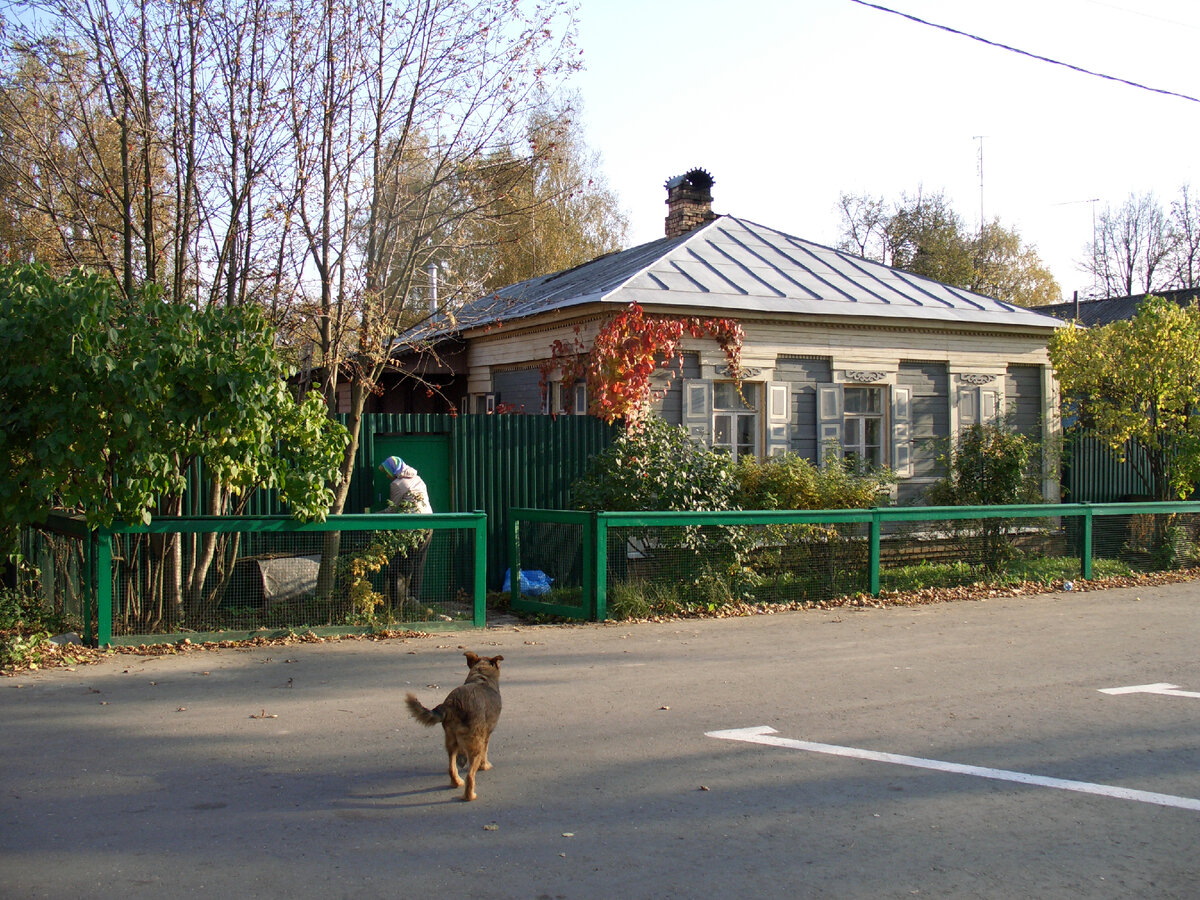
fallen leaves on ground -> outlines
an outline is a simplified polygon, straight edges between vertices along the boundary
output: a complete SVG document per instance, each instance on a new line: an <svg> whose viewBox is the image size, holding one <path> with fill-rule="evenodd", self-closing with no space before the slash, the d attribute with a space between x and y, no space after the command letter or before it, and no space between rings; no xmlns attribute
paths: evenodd
<svg viewBox="0 0 1200 900"><path fill-rule="evenodd" d="M817 602L735 602L710 610L696 610L602 623L624 626L641 622L662 622L685 619L741 617L795 611L898 607L968 601L981 602L989 599L1065 592L1064 580L1049 583L1029 582L1001 585L980 582L964 586L929 588L901 592L884 590L878 598L863 594ZM172 643L92 648L76 644L54 645L48 641L39 650L36 665L4 666L0 674L8 677L32 669L65 668L97 662L117 654L148 656L169 656L190 652L346 641L376 641L428 637L429 633L417 631L379 631L374 633L321 636L307 632L271 637L256 637L248 640L194 641L187 639ZM1071 579L1073 593L1130 587L1151 586L1188 582L1200 579L1200 567L1130 576L1103 577L1091 580ZM578 626L584 623L572 622L566 626Z"/></svg>

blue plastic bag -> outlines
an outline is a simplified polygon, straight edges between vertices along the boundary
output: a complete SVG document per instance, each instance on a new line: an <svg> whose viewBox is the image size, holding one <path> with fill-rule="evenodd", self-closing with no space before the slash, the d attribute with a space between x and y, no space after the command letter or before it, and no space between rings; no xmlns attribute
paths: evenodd
<svg viewBox="0 0 1200 900"><path fill-rule="evenodd" d="M540 596L549 593L553 580L540 570L520 570L519 579L520 594L530 596ZM511 570L506 568L502 591L511 592Z"/></svg>

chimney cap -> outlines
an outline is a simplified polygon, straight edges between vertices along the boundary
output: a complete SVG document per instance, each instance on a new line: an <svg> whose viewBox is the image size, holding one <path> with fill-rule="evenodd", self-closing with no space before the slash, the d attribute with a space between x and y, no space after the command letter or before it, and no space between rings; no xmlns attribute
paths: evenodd
<svg viewBox="0 0 1200 900"><path fill-rule="evenodd" d="M715 179L705 170L701 168L694 168L682 175L676 176L668 180L664 186L669 190L674 189L685 185L700 190L709 190L715 183Z"/></svg>

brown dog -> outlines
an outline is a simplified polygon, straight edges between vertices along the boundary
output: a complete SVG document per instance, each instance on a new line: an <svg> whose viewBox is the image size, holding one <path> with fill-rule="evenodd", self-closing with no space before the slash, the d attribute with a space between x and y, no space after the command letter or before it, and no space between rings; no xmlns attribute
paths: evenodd
<svg viewBox="0 0 1200 900"><path fill-rule="evenodd" d="M458 754L464 755L468 766L463 801L476 800L475 783L477 769L488 770L493 767L488 759L488 744L501 712L501 697L499 687L499 664L503 657L499 655L489 658L466 652L469 672L464 684L453 689L442 703L431 710L424 707L412 693L407 694L406 702L413 717L428 727L441 723L444 729L445 745L449 758L449 774L453 787L462 787L464 783L458 772Z"/></svg>

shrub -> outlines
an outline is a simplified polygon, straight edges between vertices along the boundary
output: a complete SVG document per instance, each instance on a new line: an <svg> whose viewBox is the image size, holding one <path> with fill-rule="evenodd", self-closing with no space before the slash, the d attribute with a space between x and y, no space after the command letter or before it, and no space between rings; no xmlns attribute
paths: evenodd
<svg viewBox="0 0 1200 900"><path fill-rule="evenodd" d="M746 458L739 461L736 471L737 486L736 502L743 509L781 509L788 510L865 508L876 505L886 498L888 489L895 479L888 471L857 473L837 461L820 467L808 460L795 454L785 454L765 461Z"/></svg>
<svg viewBox="0 0 1200 900"><path fill-rule="evenodd" d="M952 452L942 456L950 474L929 489L927 496L931 503L938 505L978 506L1005 505L1040 501L1039 443L1010 429L1001 424L974 424L961 432ZM958 534L976 540L981 548L983 565L987 572L997 572L1014 551L1005 534L1012 521L1001 518L986 518L978 520L956 520L952 526Z"/></svg>
<svg viewBox="0 0 1200 900"><path fill-rule="evenodd" d="M1036 502L1040 500L1040 472L1034 471L1033 464L1040 461L1039 443L1030 438L1010 430L1002 424L975 424L963 430L951 452L944 453L941 458L949 472L948 476L930 488L927 495L931 503L939 505L998 505Z"/></svg>
<svg viewBox="0 0 1200 900"><path fill-rule="evenodd" d="M611 445L594 459L585 474L573 485L572 494L576 509L601 511L669 511L722 510L731 508L736 487L733 463L727 455L707 448L693 440L684 428L670 425L656 417L649 417L635 428L628 429Z"/></svg>

